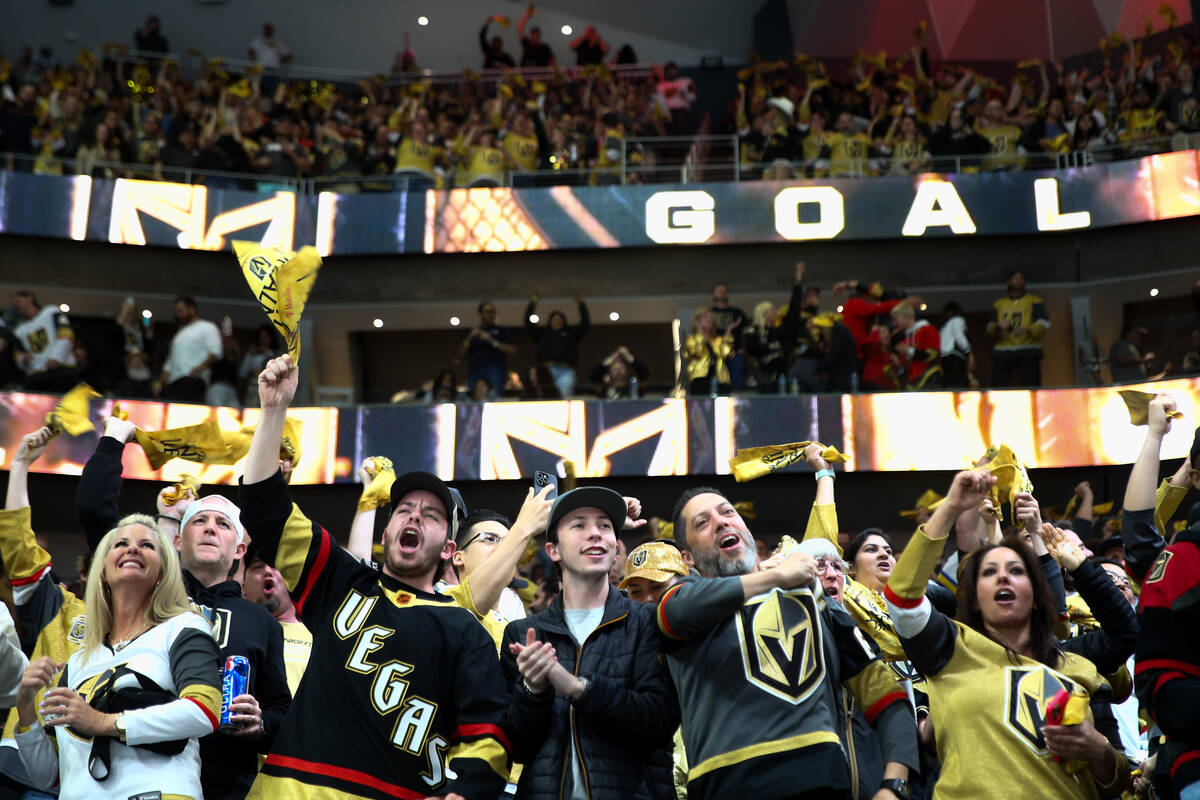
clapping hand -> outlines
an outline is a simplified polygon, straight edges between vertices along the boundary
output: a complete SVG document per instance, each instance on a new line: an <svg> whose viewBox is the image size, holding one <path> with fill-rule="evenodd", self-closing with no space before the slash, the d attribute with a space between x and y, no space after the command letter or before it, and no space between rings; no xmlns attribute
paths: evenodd
<svg viewBox="0 0 1200 800"><path fill-rule="evenodd" d="M516 656L517 666L529 691L535 694L543 693L549 687L549 675L552 668L558 664L556 652L552 644L537 641L535 628L528 628L525 645L515 641L509 645L510 652Z"/></svg>

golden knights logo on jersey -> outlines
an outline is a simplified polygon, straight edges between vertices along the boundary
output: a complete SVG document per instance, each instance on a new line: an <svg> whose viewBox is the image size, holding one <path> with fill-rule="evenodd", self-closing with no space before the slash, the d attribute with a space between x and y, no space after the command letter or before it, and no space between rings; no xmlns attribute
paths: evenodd
<svg viewBox="0 0 1200 800"><path fill-rule="evenodd" d="M1006 725L1016 732L1024 743L1040 755L1045 755L1048 751L1042 733L1045 722L1044 711L1046 704L1057 692L1064 689L1070 692L1076 690L1076 683L1045 667L1009 666L1006 671Z"/></svg>
<svg viewBox="0 0 1200 800"><path fill-rule="evenodd" d="M1146 577L1146 584L1160 582L1164 577L1167 566L1174 554L1168 550L1163 550L1153 564Z"/></svg>
<svg viewBox="0 0 1200 800"><path fill-rule="evenodd" d="M804 589L787 592L773 591L756 602L748 603L735 619L740 637L743 663L747 680L769 693L797 706L820 686L826 672L819 615L816 601L810 591Z"/></svg>
<svg viewBox="0 0 1200 800"><path fill-rule="evenodd" d="M78 646L82 646L86 633L86 615L78 615L71 620L70 628L67 635L68 641Z"/></svg>

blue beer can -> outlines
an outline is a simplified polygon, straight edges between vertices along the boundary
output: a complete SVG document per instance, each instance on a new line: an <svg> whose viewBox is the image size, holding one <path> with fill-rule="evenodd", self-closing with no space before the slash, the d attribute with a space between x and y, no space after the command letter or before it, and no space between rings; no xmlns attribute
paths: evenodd
<svg viewBox="0 0 1200 800"><path fill-rule="evenodd" d="M247 657L234 655L227 657L224 667L222 682L222 703L220 721L220 730L235 730L240 728L241 724L232 722L230 706L235 698L248 692L250 665Z"/></svg>

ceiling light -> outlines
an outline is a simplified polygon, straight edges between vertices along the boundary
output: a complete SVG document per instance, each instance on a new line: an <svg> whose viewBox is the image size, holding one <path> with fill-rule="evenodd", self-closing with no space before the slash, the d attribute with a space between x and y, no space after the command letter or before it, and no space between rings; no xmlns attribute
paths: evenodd
<svg viewBox="0 0 1200 800"><path fill-rule="evenodd" d="M381 328L383 325L383 320L379 318L375 318L373 321L374 328Z"/></svg>
<svg viewBox="0 0 1200 800"><path fill-rule="evenodd" d="M429 20L427 16L422 15L418 17L417 21L419 26L426 26L429 24Z"/></svg>
<svg viewBox="0 0 1200 800"><path fill-rule="evenodd" d="M452 316L450 319L451 326L457 326L461 324L460 318L456 316Z"/></svg>
<svg viewBox="0 0 1200 800"><path fill-rule="evenodd" d="M620 314L615 311L609 313L609 317L610 321L618 321L620 318Z"/></svg>
<svg viewBox="0 0 1200 800"><path fill-rule="evenodd" d="M573 30L572 26L568 25L564 25L560 28L563 35L568 36L572 34Z"/></svg>
<svg viewBox="0 0 1200 800"><path fill-rule="evenodd" d="M70 307L68 303L63 303L59 305L59 309L62 313L66 313L70 312Z"/></svg>
<svg viewBox="0 0 1200 800"><path fill-rule="evenodd" d="M836 309L838 313L842 313L843 311L844 306L838 304L837 309Z"/></svg>
<svg viewBox="0 0 1200 800"><path fill-rule="evenodd" d="M1156 288L1152 288L1149 293L1151 297L1157 297L1160 291Z"/></svg>
<svg viewBox="0 0 1200 800"><path fill-rule="evenodd" d="M147 320L151 319L153 315L151 310L147 309L142 310L142 317Z"/></svg>
<svg viewBox="0 0 1200 800"><path fill-rule="evenodd" d="M530 323L536 324L540 322L540 316L537 314L531 314L528 319Z"/></svg>

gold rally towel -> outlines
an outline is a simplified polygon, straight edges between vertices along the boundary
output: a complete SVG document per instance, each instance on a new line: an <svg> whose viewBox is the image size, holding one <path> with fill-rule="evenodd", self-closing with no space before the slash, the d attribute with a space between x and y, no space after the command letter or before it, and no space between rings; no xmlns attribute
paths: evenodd
<svg viewBox="0 0 1200 800"><path fill-rule="evenodd" d="M89 406L91 398L97 398L102 396L86 383L80 383L63 396L53 410L46 416L45 425L50 428L55 436L65 432L73 438L96 429L89 416Z"/></svg>
<svg viewBox="0 0 1200 800"><path fill-rule="evenodd" d="M1150 401L1154 399L1156 394L1134 390L1122 390L1118 392L1125 404L1130 415L1131 423L1136 426L1148 425L1148 408ZM1166 413L1167 419L1175 419L1182 418L1183 414L1177 410Z"/></svg>
<svg viewBox="0 0 1200 800"><path fill-rule="evenodd" d="M190 491L193 497L198 497L201 484L197 477L189 475L183 475L178 482L174 484L171 488L163 492L161 498L163 503L168 506L172 506L184 498L186 494Z"/></svg>
<svg viewBox="0 0 1200 800"><path fill-rule="evenodd" d="M804 460L804 449L815 442L805 441L786 444L760 447L746 448L738 451L729 463L736 481L743 482L750 481ZM821 445L823 459L831 463L848 461L848 456L840 453L836 447Z"/></svg>
<svg viewBox="0 0 1200 800"><path fill-rule="evenodd" d="M222 431L214 417L199 424L161 431L146 431L138 429L135 435L153 469L158 469L169 460L178 458L199 463L221 465L232 465L244 458L249 449L254 430L251 425L236 431ZM301 422L288 417L285 421L285 434L280 453L280 459L292 460L293 466L299 461L299 446Z"/></svg>
<svg viewBox="0 0 1200 800"><path fill-rule="evenodd" d="M392 461L385 457L377 456L368 460L366 470L371 479L364 487L357 506L359 511L368 511L386 506L390 501L390 489L396 478Z"/></svg>
<svg viewBox="0 0 1200 800"><path fill-rule="evenodd" d="M991 490L991 496L998 518L1003 519L1001 507L1006 504L1011 507L1016 493L1024 492L1033 493L1033 486L1030 480L1025 466L1008 445L1002 443L995 451L994 455L986 466L998 480Z"/></svg>
<svg viewBox="0 0 1200 800"><path fill-rule="evenodd" d="M321 258L314 247L306 246L296 252L263 246L254 242L235 240L233 246L246 280L252 292L271 322L284 338L294 363L299 364L301 346L299 334L299 323L308 297L322 264Z"/></svg>

